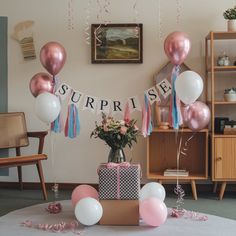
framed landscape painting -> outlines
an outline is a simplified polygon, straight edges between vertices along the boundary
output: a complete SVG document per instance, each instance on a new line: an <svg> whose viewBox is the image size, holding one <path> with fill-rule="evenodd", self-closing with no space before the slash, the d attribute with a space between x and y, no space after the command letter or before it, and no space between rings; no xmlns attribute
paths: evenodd
<svg viewBox="0 0 236 236"><path fill-rule="evenodd" d="M143 53L142 48L143 50L142 29L142 24L91 24L91 59L92 63L143 63Z"/></svg>

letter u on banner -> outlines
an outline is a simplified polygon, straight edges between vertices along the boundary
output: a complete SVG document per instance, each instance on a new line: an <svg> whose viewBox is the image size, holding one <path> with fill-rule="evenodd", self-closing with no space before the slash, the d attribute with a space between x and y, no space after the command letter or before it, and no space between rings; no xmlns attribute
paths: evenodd
<svg viewBox="0 0 236 236"><path fill-rule="evenodd" d="M83 95L84 94L79 91L73 90L72 89L71 94L69 101L69 104L76 104L74 105L78 108L83 96Z"/></svg>

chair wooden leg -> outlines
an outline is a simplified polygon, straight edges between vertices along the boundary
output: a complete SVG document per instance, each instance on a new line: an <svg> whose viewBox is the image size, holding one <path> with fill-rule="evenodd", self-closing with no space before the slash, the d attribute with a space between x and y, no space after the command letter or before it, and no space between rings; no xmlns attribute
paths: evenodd
<svg viewBox="0 0 236 236"><path fill-rule="evenodd" d="M191 180L191 184L192 192L194 200L197 200L197 196L196 185L195 180Z"/></svg>
<svg viewBox="0 0 236 236"><path fill-rule="evenodd" d="M17 166L18 173L19 185L20 190L23 190L22 174L22 166Z"/></svg>
<svg viewBox="0 0 236 236"><path fill-rule="evenodd" d="M216 193L217 189L217 184L219 183L215 182L214 181L213 193Z"/></svg>
<svg viewBox="0 0 236 236"><path fill-rule="evenodd" d="M220 190L219 199L222 200L224 195L225 190L227 182L222 182Z"/></svg>
<svg viewBox="0 0 236 236"><path fill-rule="evenodd" d="M41 161L38 161L37 164L36 164L39 176L42 190L43 192L44 200L47 200L47 194L44 180L43 171Z"/></svg>

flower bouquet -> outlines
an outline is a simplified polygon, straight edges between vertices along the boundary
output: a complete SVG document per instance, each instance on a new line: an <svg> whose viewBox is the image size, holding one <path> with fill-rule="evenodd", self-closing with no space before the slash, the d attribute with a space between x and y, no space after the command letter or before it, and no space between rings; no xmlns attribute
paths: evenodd
<svg viewBox="0 0 236 236"><path fill-rule="evenodd" d="M127 144L131 149L133 142L137 142L137 135L139 134L139 130L136 124L136 120L133 119L129 120L116 120L112 117L106 115L106 114L102 113L102 120L100 124L99 125L96 121L96 127L92 132L90 136L90 137L99 138L105 141L107 145L111 146L111 150L109 156L109 162L120 162L125 161L125 158L123 150L126 146Z"/></svg>

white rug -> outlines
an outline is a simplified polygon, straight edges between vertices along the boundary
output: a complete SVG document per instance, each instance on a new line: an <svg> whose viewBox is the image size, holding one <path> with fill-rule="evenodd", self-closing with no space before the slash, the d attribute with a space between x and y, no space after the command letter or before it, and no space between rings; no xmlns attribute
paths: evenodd
<svg viewBox="0 0 236 236"><path fill-rule="evenodd" d="M196 221L191 219L177 218L169 217L164 225L156 228L144 225L138 226L102 226L98 225L87 227L81 226L82 234L84 236L115 236L119 235L128 236L174 236L178 235L185 236L225 236L236 236L236 221L211 215L208 215L208 221ZM54 233L21 226L20 223L26 220L30 220L36 223L58 223L62 221L69 222L73 221L75 219L70 200L62 201L61 202L63 209L61 213L53 215L46 212L45 209L49 204L41 204L14 211L0 218L0 236L35 236L39 235L41 236L64 235L68 236L75 235L73 232L61 233Z"/></svg>

